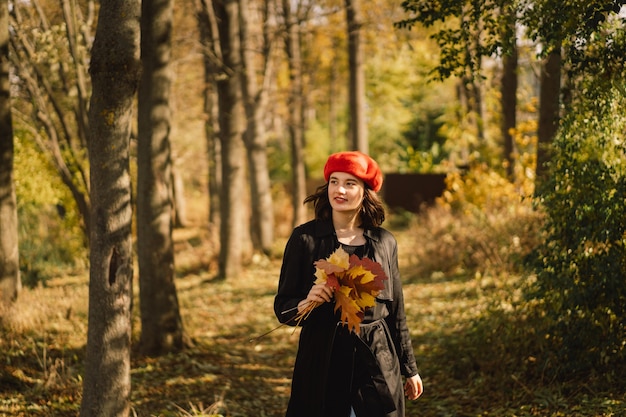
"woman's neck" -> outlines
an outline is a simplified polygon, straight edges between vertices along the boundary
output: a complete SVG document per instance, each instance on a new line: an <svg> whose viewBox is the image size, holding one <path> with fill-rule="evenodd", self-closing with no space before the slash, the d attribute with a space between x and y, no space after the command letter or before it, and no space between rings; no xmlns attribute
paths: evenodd
<svg viewBox="0 0 626 417"><path fill-rule="evenodd" d="M365 239L363 235L363 230L360 226L360 217L356 214L347 215L342 213L333 212L333 224L336 235L340 243L351 245L361 245L365 243Z"/></svg>
<svg viewBox="0 0 626 417"><path fill-rule="evenodd" d="M332 215L332 219L335 230L339 230L348 231L355 230L360 228L360 218L357 212L340 212L334 211Z"/></svg>

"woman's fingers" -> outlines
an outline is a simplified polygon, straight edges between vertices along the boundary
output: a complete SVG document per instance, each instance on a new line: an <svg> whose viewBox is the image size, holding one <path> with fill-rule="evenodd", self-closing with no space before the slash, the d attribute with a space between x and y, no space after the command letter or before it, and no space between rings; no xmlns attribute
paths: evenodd
<svg viewBox="0 0 626 417"><path fill-rule="evenodd" d="M333 294L332 288L331 288L324 284L315 284L311 289L309 293L307 298L315 302L328 302L332 300Z"/></svg>
<svg viewBox="0 0 626 417"><path fill-rule="evenodd" d="M410 400L414 400L418 398L422 395L423 391L423 384L420 376L417 373L414 377L408 378L405 384L405 394Z"/></svg>

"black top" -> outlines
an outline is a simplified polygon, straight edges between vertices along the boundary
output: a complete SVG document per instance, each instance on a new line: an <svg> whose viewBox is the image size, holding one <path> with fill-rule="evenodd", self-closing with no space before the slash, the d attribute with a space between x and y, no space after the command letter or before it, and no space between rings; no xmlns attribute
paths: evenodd
<svg viewBox="0 0 626 417"><path fill-rule="evenodd" d="M360 245L351 245L340 243L341 247L350 255L355 254L360 258L362 259L364 257L365 245L366 244Z"/></svg>

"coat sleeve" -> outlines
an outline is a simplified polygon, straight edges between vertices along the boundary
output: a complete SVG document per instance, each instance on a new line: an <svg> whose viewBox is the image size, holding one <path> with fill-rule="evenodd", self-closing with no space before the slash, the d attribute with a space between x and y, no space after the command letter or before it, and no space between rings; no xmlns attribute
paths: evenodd
<svg viewBox="0 0 626 417"><path fill-rule="evenodd" d="M295 325L294 319L297 314L297 305L301 300L305 299L312 285L312 281L311 277L314 271L311 271L312 263L309 258L311 250L307 241L307 235L303 234L301 228L295 228L285 247L277 291L274 301L274 312L279 322L291 325Z"/></svg>
<svg viewBox="0 0 626 417"><path fill-rule="evenodd" d="M389 305L390 313L386 320L389 328L392 333L400 364L402 373L405 377L410 377L418 373L418 371L406 318L403 293L398 263L397 244L393 236L389 236L391 243L384 246L388 248L388 258L390 273L390 279L393 280L393 299Z"/></svg>

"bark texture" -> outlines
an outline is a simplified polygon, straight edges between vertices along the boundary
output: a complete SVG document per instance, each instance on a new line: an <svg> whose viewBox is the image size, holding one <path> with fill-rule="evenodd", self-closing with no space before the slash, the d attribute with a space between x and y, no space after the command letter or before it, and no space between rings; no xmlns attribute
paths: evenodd
<svg viewBox="0 0 626 417"><path fill-rule="evenodd" d="M146 355L157 355L178 351L184 347L184 333L175 283L174 253L172 232L174 223L174 211L172 157L170 140L171 122L170 96L171 84L170 68L173 8L171 0L143 0L142 5L141 30L142 77L139 89L138 112L138 141L137 224L137 241L140 291L141 331L140 348Z"/></svg>
<svg viewBox="0 0 626 417"><path fill-rule="evenodd" d="M247 125L244 137L247 153L249 170L251 201L251 234L253 246L264 254L269 255L271 251L274 237L274 215L267 152L267 141L265 123L265 118L268 113L268 83L273 72L272 57L272 43L270 34L262 36L253 29L259 27L267 28L269 19L270 8L266 1L264 4L262 25L254 19L247 0L240 0L241 8L241 14L242 63L244 68L242 85ZM258 61L262 63L261 71L257 71L257 56L251 52L258 49L262 51ZM254 42L258 39L263 40Z"/></svg>
<svg viewBox="0 0 626 417"><path fill-rule="evenodd" d="M213 7L216 19L222 56L222 72L217 78L218 105L220 132L222 172L222 186L220 196L220 233L219 278L224 279L234 277L240 272L246 247L250 248L248 228L246 184L245 180L246 158L243 137L246 124L242 96L242 74L239 3L235 0L213 1Z"/></svg>
<svg viewBox="0 0 626 417"><path fill-rule="evenodd" d="M132 212L129 161L129 145L133 114L133 105L138 81L140 25L140 3L135 0L106 0L101 3L90 68L93 88L89 114L90 133L89 138L90 181L92 201L91 217L89 305L88 331L80 417L128 417L130 410L130 370L132 279L132 245L131 232Z"/></svg>
<svg viewBox="0 0 626 417"><path fill-rule="evenodd" d="M289 104L290 109L288 125L291 147L292 193L293 218L292 223L294 227L303 223L307 220L307 212L303 202L306 197L306 174L304 158L305 140L304 134L305 130L305 109L303 83L303 72L301 52L300 26L298 22L298 13L292 9L292 3L288 0L282 0L282 6L286 29L285 36L285 48L288 62L290 83Z"/></svg>

